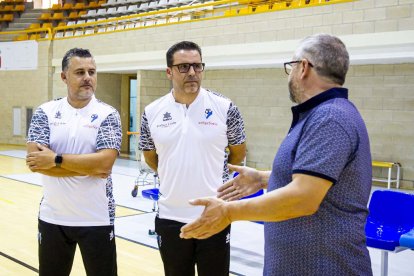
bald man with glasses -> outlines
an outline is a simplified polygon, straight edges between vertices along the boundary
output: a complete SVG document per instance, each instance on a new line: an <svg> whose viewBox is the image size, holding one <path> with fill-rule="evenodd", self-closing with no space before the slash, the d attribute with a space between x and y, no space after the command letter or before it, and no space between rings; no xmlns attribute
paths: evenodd
<svg viewBox="0 0 414 276"><path fill-rule="evenodd" d="M167 63L166 73L173 86L169 93L145 107L141 122L141 131L139 147L143 151L146 163L155 171L157 171L160 179L159 207L155 222L155 229L166 276L195 276L195 265L199 276L222 275L229 275L230 249L230 225L208 239L180 239L179 234L182 226L200 216L203 208L190 205L188 201L194 197L217 196L217 188L230 178L227 163L239 164L244 160L246 151L244 123L238 108L229 99L218 93L205 89L201 85L205 65L202 61L201 49L196 43L183 41L171 46L166 55Z"/></svg>

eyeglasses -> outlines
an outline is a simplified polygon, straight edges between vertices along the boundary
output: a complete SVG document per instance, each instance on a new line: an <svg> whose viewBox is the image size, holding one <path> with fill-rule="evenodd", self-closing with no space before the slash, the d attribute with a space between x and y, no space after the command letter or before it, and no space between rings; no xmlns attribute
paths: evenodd
<svg viewBox="0 0 414 276"><path fill-rule="evenodd" d="M183 64L178 64L170 66L172 67L176 66L178 69L180 73L187 73L190 69L190 67L193 67L194 71L197 72L201 72L204 70L205 64L206 63L181 63Z"/></svg>
<svg viewBox="0 0 414 276"><path fill-rule="evenodd" d="M295 61L285 62L284 65L284 69L286 74L289 75L290 75L290 74L292 70L292 64L299 63L300 63L304 60L297 60ZM313 64L311 64L308 60L308 63L310 67L314 67Z"/></svg>

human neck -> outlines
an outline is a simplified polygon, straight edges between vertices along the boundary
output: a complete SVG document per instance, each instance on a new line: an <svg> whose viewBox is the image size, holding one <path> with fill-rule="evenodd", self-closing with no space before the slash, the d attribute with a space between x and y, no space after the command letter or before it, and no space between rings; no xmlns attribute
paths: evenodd
<svg viewBox="0 0 414 276"><path fill-rule="evenodd" d="M68 97L67 99L69 104L74 108L79 109L83 108L88 105L92 98L92 97L86 100L75 100L71 99Z"/></svg>
<svg viewBox="0 0 414 276"><path fill-rule="evenodd" d="M187 108L195 99L196 99L200 91L198 91L194 93L176 92L177 91L173 89L173 96L176 102L181 104L185 104Z"/></svg>
<svg viewBox="0 0 414 276"><path fill-rule="evenodd" d="M330 82L332 81L326 81L322 80L318 79L320 80L315 80L311 82L309 82L309 85L304 87L302 94L300 98L300 103L302 103L332 88L338 87L342 87L342 86L336 83Z"/></svg>

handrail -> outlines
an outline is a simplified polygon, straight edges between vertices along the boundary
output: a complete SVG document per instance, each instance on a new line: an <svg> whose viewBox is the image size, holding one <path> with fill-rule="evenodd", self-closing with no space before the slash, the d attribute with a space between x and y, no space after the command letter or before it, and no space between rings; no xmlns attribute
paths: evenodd
<svg viewBox="0 0 414 276"><path fill-rule="evenodd" d="M34 34L47 32L47 36L43 38L39 38L35 40L52 40L52 29L50 28L36 28L34 29L28 29L17 31L10 31L0 32L0 35L14 34L18 35L19 34L25 34L23 33L30 34Z"/></svg>
<svg viewBox="0 0 414 276"><path fill-rule="evenodd" d="M186 10L190 10L197 9L205 7L222 5L230 3L239 3L239 0L221 0L223 1L218 1L198 4L194 5L188 5L166 9L161 10L157 10L130 15L101 20L98 20L94 22L85 23L81 24L76 24L68 26L61 26L53 28L53 34L61 30L74 29L78 27L82 27L97 26L102 25L105 23L111 23L121 21L126 21L131 19L135 19L144 18L149 16L156 15L172 13L178 12Z"/></svg>
<svg viewBox="0 0 414 276"><path fill-rule="evenodd" d="M275 4L275 0L223 0L219 1L213 1L191 5L185 5L177 7L173 7L160 10L156 10L147 12L143 12L136 14L117 17L87 23L70 25L71 26L61 26L53 28L53 40L69 39L74 37L78 37L102 34L107 33L122 32L126 30L112 30L99 33L85 34L67 37L56 37L56 32L62 32L66 30L83 30L88 27L94 27L98 28L101 26L116 25L117 22L136 22L141 19L146 19L151 20L151 16L165 15L162 19L168 19L169 17L173 17L181 12L190 11L195 13L203 11L203 8L215 7L218 9L211 9L203 12L212 14L213 16L202 18L191 19L179 22L171 22L148 26L144 26L129 28L128 30L135 29L161 26L207 20L238 16L238 14L225 14L224 11L230 8L255 7L266 4L271 5ZM355 0L331 0L327 2L316 3L311 1L310 3L299 7L289 7L287 6L278 8L277 10L288 10L306 7L327 5L341 3L357 1ZM252 12L249 14L255 14L262 13L262 11ZM283 1L286 3L292 3L289 1ZM274 11L269 9L267 12ZM243 16L248 14L239 14ZM89 17L81 17L86 19ZM158 20L162 18L157 17ZM219 14L215 16L214 14Z"/></svg>
<svg viewBox="0 0 414 276"><path fill-rule="evenodd" d="M168 25L223 18L252 14L275 11L276 10L270 9L263 11L250 9L250 12L237 14L237 12L228 14L224 11L231 9L238 9L246 7L256 7L262 5L273 5L280 2L276 2L273 0L223 0L219 1L213 1L191 5L185 5L177 7L173 7L130 15L126 15L107 19L99 20L92 22L67 26L59 26L51 29L47 28L33 29L27 29L23 31L16 31L0 32L0 35L5 34L32 33L38 33L47 29L48 37L36 39L39 40L57 40L108 33L121 32L126 30L114 30L97 33L85 34L67 37L57 37L56 34L68 30L85 30L85 28L95 28L99 29L100 26L112 26L119 22L125 23L128 22L135 22L154 19L160 15L166 16L156 19L168 19L178 15L182 12L190 12L194 15L211 13L211 16L193 18L178 22L167 22L155 25L134 27L127 29L130 30L143 28L156 27ZM312 1L308 4L292 7L285 6L283 7L278 7L277 11L288 10L306 7L311 7L350 2L357 0L329 0L331 1L317 3ZM284 3L291 3L291 1L285 0ZM89 17L80 17L86 19ZM202 10L206 8L208 10Z"/></svg>

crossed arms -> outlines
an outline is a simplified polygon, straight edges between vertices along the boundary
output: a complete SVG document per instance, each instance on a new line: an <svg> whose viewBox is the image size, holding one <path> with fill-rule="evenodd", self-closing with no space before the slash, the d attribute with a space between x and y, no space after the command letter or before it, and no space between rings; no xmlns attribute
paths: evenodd
<svg viewBox="0 0 414 276"><path fill-rule="evenodd" d="M55 161L56 153L51 150L47 147L30 141L27 145L27 151L26 164L32 172L37 172L45 175L58 177L79 176L88 175L96 177L105 178L109 176L118 153L117 149L103 149L94 153L84 154L63 154L63 162L60 168L55 166Z"/></svg>

